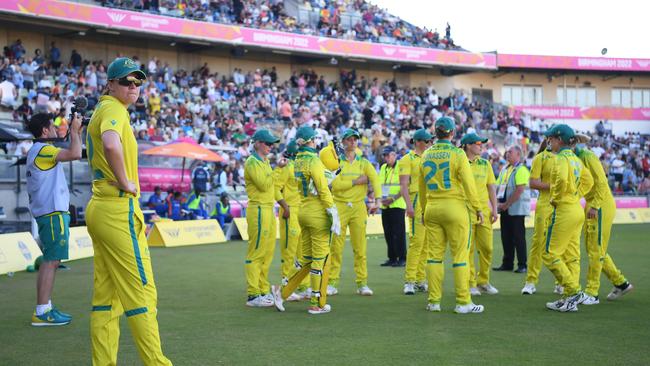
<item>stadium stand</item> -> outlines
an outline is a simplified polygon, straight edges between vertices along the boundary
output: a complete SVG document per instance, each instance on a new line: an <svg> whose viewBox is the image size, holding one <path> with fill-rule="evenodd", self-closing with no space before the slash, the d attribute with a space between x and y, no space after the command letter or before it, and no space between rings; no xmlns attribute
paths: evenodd
<svg viewBox="0 0 650 366"><path fill-rule="evenodd" d="M202 21L230 24L239 24L247 27L354 40L419 47L462 50L451 37L451 28L448 23L443 37L435 30L417 27L364 0L221 0L205 1L189 0L185 1L171 0L150 1L146 0L104 0L99 2L102 6L147 12L169 16L189 18Z"/></svg>
<svg viewBox="0 0 650 366"><path fill-rule="evenodd" d="M241 189L243 182L243 162L249 153L248 139L259 125L266 125L282 136L284 142L293 137L298 126L306 123L314 126L319 133L319 142L323 143L346 128L355 127L362 131L363 150L372 162L377 163L383 146L390 144L403 154L408 149L409 131L422 127L430 127L439 116L448 115L455 117L459 131L475 131L488 135L492 141L485 152L497 173L505 161L502 153L506 146L516 143L522 144L530 162L546 126L543 120L509 110L499 105L472 101L460 89L446 96L438 95L433 86L410 88L399 86L395 80L381 81L357 76L354 69L341 71L338 82L328 83L310 67L292 73L288 80L279 80L275 67L246 71L236 67L229 76L211 72L207 64L194 70L173 69L168 63L156 57L146 60L134 58L150 77L143 89L142 96L131 110L134 123L134 132L139 140L160 143L189 138L201 144L221 146L228 148L223 154L227 161L223 166L210 169L215 174L226 173L229 188ZM26 50L19 39L4 47L0 71L5 109L4 119L23 121L33 113L43 111L55 114L61 136L67 132L67 118L75 96L85 95L92 109L106 84L105 60L86 60L75 50L65 59L54 43L45 55L41 50ZM591 145L608 171L613 191L618 194L647 194L650 190L650 142L646 136L631 132L615 137L602 122L592 131L587 131L593 138ZM29 143L6 143L2 147L7 154L24 155Z"/></svg>

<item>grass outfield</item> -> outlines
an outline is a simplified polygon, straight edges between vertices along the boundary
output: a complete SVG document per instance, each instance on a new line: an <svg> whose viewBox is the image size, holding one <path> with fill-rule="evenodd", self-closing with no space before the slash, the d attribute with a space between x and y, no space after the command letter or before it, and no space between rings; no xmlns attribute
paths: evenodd
<svg viewBox="0 0 650 366"><path fill-rule="evenodd" d="M305 303L289 303L284 314L274 310L245 308L244 256L246 247L241 241L225 244L151 250L159 295L159 320L164 352L176 365L259 364L432 364L548 365L560 363L610 365L649 365L648 341L650 334L650 277L648 237L650 225L619 225L614 228L610 254L635 287L635 291L616 302L603 301L597 306L581 306L579 313L561 314L545 310L544 302L556 299L551 273L543 269L537 295L524 297L519 293L524 281L523 275L498 272L492 274L492 283L502 292L498 295L477 297L474 301L487 307L483 315L454 315L453 277L448 259L442 313L425 312L426 295L405 296L401 294L403 269L379 267L386 253L383 237L370 239L368 249L369 284L376 294L372 298L355 295L351 249L346 243L340 294L331 298L332 313L320 316L308 316ZM92 259L70 262L72 270L58 273L54 302L75 317L71 325L60 328L34 328L29 325L35 294L35 274L22 272L12 277L0 276L0 365L88 365L90 361L89 323L92 282ZM119 355L119 365L140 365L124 316ZM271 278L279 280L279 251L275 257ZM501 260L501 246L496 234L494 265ZM610 291L612 285L603 277L601 299ZM583 285L586 268L583 254Z"/></svg>

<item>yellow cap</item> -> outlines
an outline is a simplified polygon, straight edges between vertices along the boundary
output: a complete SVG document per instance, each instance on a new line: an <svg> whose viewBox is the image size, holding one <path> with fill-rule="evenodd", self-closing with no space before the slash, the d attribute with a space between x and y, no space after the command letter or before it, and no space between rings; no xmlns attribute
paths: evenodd
<svg viewBox="0 0 650 366"><path fill-rule="evenodd" d="M319 156L322 163L324 164L325 168L331 171L335 171L339 169L339 159L332 141L327 146L320 151Z"/></svg>

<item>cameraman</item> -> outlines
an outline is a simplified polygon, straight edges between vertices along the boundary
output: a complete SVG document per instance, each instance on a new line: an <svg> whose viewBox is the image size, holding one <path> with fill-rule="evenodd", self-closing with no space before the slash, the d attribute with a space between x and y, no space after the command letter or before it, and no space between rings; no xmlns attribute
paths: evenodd
<svg viewBox="0 0 650 366"><path fill-rule="evenodd" d="M87 207L86 216L89 234L92 238L94 251L94 288L92 302L91 325L92 365L115 365L117 361L120 328L120 316L125 313L135 342L144 365L172 365L162 352L157 321L157 294L145 231L144 218L138 202L140 195L138 172L138 150L127 108L138 100L140 88L146 77L134 61L128 58L117 58L108 66L107 73L108 83L88 126L87 131L88 159L92 176L92 197Z"/></svg>
<svg viewBox="0 0 650 366"><path fill-rule="evenodd" d="M27 155L27 185L30 209L37 223L43 257L43 261L39 268L37 280L37 304L35 312L32 317L32 326L58 326L68 324L71 320L71 316L57 310L51 303L51 296L56 271L61 260L68 259L69 224L70 220L69 210L69 191L63 167L59 162L77 160L81 158L81 126L82 118L76 115L72 122L69 149L61 149L37 139L57 139L57 129L50 114L40 113L33 116L28 122L28 128L37 140L30 149Z"/></svg>

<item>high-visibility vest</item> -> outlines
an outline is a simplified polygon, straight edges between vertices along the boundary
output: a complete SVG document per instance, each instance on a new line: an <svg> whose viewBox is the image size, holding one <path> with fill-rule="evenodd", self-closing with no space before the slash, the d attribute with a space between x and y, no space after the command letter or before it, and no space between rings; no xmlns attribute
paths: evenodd
<svg viewBox="0 0 650 366"><path fill-rule="evenodd" d="M386 163L381 166L379 175L379 179L382 186L382 198L392 197L400 193L399 171L398 162L397 161L393 167L388 167ZM398 199L388 206L388 208L399 208L406 209L406 204L402 196ZM387 207L382 206L383 209Z"/></svg>
<svg viewBox="0 0 650 366"><path fill-rule="evenodd" d="M198 210L200 205L201 199L200 195L196 194L194 190L188 199L187 206L188 210Z"/></svg>
<svg viewBox="0 0 650 366"><path fill-rule="evenodd" d="M230 209L229 205L225 206L220 202L217 202L217 203L210 214L211 218L213 216L221 215L219 216L225 216L229 213L228 212Z"/></svg>

